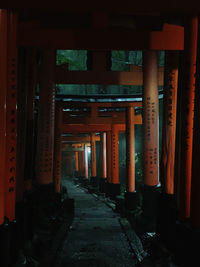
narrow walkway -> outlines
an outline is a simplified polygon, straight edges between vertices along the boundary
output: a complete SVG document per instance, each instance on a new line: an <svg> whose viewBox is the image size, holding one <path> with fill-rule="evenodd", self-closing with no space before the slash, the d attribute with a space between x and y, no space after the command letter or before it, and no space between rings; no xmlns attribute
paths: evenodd
<svg viewBox="0 0 200 267"><path fill-rule="evenodd" d="M57 258L58 258L56 267L66 266L81 267L87 266L112 267L118 267L135 266L135 257L131 250L125 234L122 230L118 215L101 200L88 193L85 189L73 183L71 179L67 179L62 182L67 188L68 194L70 198L74 198L75 202L75 214L74 221L60 252Z"/></svg>

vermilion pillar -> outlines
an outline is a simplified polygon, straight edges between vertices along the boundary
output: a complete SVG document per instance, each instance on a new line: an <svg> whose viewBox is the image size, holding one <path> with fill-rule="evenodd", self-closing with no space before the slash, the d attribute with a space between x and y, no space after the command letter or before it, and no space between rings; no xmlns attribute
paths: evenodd
<svg viewBox="0 0 200 267"><path fill-rule="evenodd" d="M35 124L34 118L35 98L35 93L37 77L36 50L37 49L33 49L29 48L28 52L28 56L29 60L28 61L29 65L28 80L27 104L27 108L26 135L26 144L25 157L24 184L24 191L28 191L31 189L32 185L32 181L35 177L35 173L34 169L35 169L34 163L35 157L34 130Z"/></svg>
<svg viewBox="0 0 200 267"><path fill-rule="evenodd" d="M0 224L1 226L4 222L5 210L5 175L6 171L5 167L6 157L6 103L7 81L7 17L8 15L6 10L4 10L0 9L0 37L1 35L0 42L0 72L1 76L0 83L0 153L1 157L0 164Z"/></svg>
<svg viewBox="0 0 200 267"><path fill-rule="evenodd" d="M157 186L159 183L159 151L158 147L159 143L158 133L159 135L158 120L158 93L157 78L158 74L157 67L157 51L144 51L143 54L143 184L144 182L143 191L143 215L145 219L149 225L154 226L156 222L157 213L158 197Z"/></svg>
<svg viewBox="0 0 200 267"><path fill-rule="evenodd" d="M134 107L127 107L126 116L126 164L127 174L126 191L129 192L135 192L135 139L134 122L133 124L134 118Z"/></svg>
<svg viewBox="0 0 200 267"><path fill-rule="evenodd" d="M197 77L195 92L194 116L194 120L193 141L193 148L192 169L192 173L191 194L191 222L192 226L197 228L200 229L200 215L199 211L200 199L200 191L199 166L199 162L200 140L200 108L199 110L200 104L200 90L199 92L200 84L200 80L199 76L200 68L200 53L199 55L200 43L198 39L198 46L197 52L198 50L197 63L197 68L196 73L199 74L195 77ZM193 23L197 23L197 18L193 18ZM199 39L200 34L198 30L198 37ZM194 33L196 31L193 31L193 35Z"/></svg>
<svg viewBox="0 0 200 267"><path fill-rule="evenodd" d="M111 182L109 190L110 190L111 197L115 197L115 196L120 194L120 190L119 175L119 144L118 129L117 124L112 124L111 131L111 161L112 175Z"/></svg>
<svg viewBox="0 0 200 267"><path fill-rule="evenodd" d="M96 147L95 134L93 131L91 134L91 177L96 177Z"/></svg>
<svg viewBox="0 0 200 267"><path fill-rule="evenodd" d="M179 53L175 51L165 51L165 61L164 84L164 96L163 107L163 122L162 145L161 168L161 179L164 192L168 194L174 194L174 174L175 152L175 147L176 125L176 115L177 97L178 75Z"/></svg>
<svg viewBox="0 0 200 267"><path fill-rule="evenodd" d="M159 181L158 164L159 164L158 135L158 90L157 78L158 74L157 67L157 51L144 51L143 54L143 177L144 185L150 186L154 186L158 185Z"/></svg>
<svg viewBox="0 0 200 267"><path fill-rule="evenodd" d="M79 170L78 159L78 151L75 151L75 169L77 175Z"/></svg>
<svg viewBox="0 0 200 267"><path fill-rule="evenodd" d="M88 145L84 144L84 175L85 179L88 179L88 157L87 150L87 146Z"/></svg>
<svg viewBox="0 0 200 267"><path fill-rule="evenodd" d="M38 121L38 136L37 140L38 144L37 149L37 182L42 185L53 184L53 169L54 135L54 128L55 106L55 81L54 77L55 59L55 50L51 49L47 49L43 51L42 58L41 70L40 83L39 108Z"/></svg>
<svg viewBox="0 0 200 267"><path fill-rule="evenodd" d="M101 156L101 177L99 183L99 188L100 192L105 193L106 191L107 175L107 143L106 132L102 132L100 135L101 147L101 152L100 150Z"/></svg>
<svg viewBox="0 0 200 267"><path fill-rule="evenodd" d="M196 59L197 53L197 39L198 25L198 21L197 16L187 20L185 27L184 50L184 59L183 66L184 64L182 87L182 105L181 114L182 118L181 123L181 155L180 162L181 160L180 171L179 194L179 206L181 220L182 219L188 218L190 215L190 207L191 185L192 156L193 129L193 122L195 90Z"/></svg>
<svg viewBox="0 0 200 267"><path fill-rule="evenodd" d="M101 178L106 179L107 175L107 170L106 166L107 168L106 155L106 132L102 132L100 136L101 144Z"/></svg>
<svg viewBox="0 0 200 267"><path fill-rule="evenodd" d="M7 104L6 105L6 174L5 176L6 180L5 211L5 216L12 222L15 218L15 200L16 196L15 192L16 182L16 137L17 129L16 130L17 123L16 118L17 109L16 111L17 103L17 69L18 63L16 41L16 34L17 18L16 14L11 12L8 17L8 39L7 62L7 91L6 100Z"/></svg>
<svg viewBox="0 0 200 267"><path fill-rule="evenodd" d="M112 138L111 137L111 131L108 131L106 137L107 137L106 141L106 145L107 159L107 179L109 183L111 183L112 175L111 161L111 157L112 153L111 148L112 143L111 142Z"/></svg>
<svg viewBox="0 0 200 267"><path fill-rule="evenodd" d="M62 132L62 123L63 125L62 118L62 106L61 106L58 104L56 104L55 113L55 130L54 149L54 165L53 169L54 185L55 191L56 193L60 193L61 185L61 174L62 156L61 152L62 146L62 142L61 138Z"/></svg>

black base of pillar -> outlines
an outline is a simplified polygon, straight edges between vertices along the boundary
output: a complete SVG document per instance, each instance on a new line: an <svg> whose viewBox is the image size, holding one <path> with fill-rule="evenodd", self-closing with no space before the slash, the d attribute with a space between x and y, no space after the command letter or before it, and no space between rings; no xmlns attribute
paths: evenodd
<svg viewBox="0 0 200 267"><path fill-rule="evenodd" d="M102 193L106 193L107 191L107 179L105 178L100 178L99 183L99 191Z"/></svg>
<svg viewBox="0 0 200 267"><path fill-rule="evenodd" d="M9 223L10 240L10 264L14 264L18 260L20 247L19 225L18 224L16 221Z"/></svg>
<svg viewBox="0 0 200 267"><path fill-rule="evenodd" d="M89 179L84 177L82 180L82 185L86 187L89 185Z"/></svg>
<svg viewBox="0 0 200 267"><path fill-rule="evenodd" d="M0 226L0 257L1 265L2 267L6 267L9 266L10 258L10 237L8 224L5 224Z"/></svg>
<svg viewBox="0 0 200 267"><path fill-rule="evenodd" d="M148 231L156 231L156 227L158 210L158 204L160 192L160 188L156 186L148 186L144 185L142 190L143 196L143 203L142 205L143 213L142 215L144 223L147 225Z"/></svg>
<svg viewBox="0 0 200 267"><path fill-rule="evenodd" d="M174 239L171 243L169 249L171 250L174 255L174 263L181 267L196 266L200 266L199 248L200 238L200 227L199 229L195 229L190 226L189 223L177 223L176 226L175 232Z"/></svg>
<svg viewBox="0 0 200 267"><path fill-rule="evenodd" d="M138 196L137 192L125 192L125 208L130 211L132 211L136 210L136 209L138 205Z"/></svg>
<svg viewBox="0 0 200 267"><path fill-rule="evenodd" d="M161 193L158 200L159 204L158 205L157 227L156 231L159 239L166 244L171 244L171 243L174 238L175 233L176 221L177 214L175 200L174 195L167 194L165 193Z"/></svg>
<svg viewBox="0 0 200 267"><path fill-rule="evenodd" d="M108 183L107 192L107 194L110 198L115 199L115 197L120 195L121 191L120 188L121 190L120 184L118 184Z"/></svg>
<svg viewBox="0 0 200 267"><path fill-rule="evenodd" d="M94 187L98 187L99 185L99 177L95 176L96 177L90 177L90 185Z"/></svg>

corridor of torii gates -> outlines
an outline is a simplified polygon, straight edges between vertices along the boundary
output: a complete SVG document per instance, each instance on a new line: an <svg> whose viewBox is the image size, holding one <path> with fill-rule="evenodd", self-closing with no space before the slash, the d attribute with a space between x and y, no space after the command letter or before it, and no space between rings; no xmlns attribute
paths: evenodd
<svg viewBox="0 0 200 267"><path fill-rule="evenodd" d="M199 174L200 132L199 53L198 8L195 13L183 8L176 14L177 9L162 8L160 12L146 12L139 3L136 9L121 7L117 5L106 12L97 12L88 7L81 9L71 4L65 9L0 9L0 204L0 266L19 266L19 259L23 254L32 259L31 265L24 258L22 266L46 266L38 255L34 262L34 255L27 252L29 246L34 244L38 227L49 233L48 239L54 244L54 235L62 229L62 221L59 216L66 222L76 209L76 197L80 194L84 198L91 193L109 205L115 205L114 211L131 223L133 232L142 240L144 233L151 232L153 237L149 239L163 251L167 251L177 266L199 266L198 252L200 237L200 183ZM55 84L143 86L140 94L113 94L79 95L57 94ZM56 65L56 50L87 50L87 70L68 70L68 64ZM112 50L142 51L143 65L129 65L129 71L112 71ZM135 125L142 125L142 173L141 192L136 192L135 165ZM126 145L126 154L125 191L122 195L122 186L119 175L119 133L125 133ZM159 100L163 96L162 143L159 148ZM164 67L158 65L158 54L161 50L165 52L165 60ZM88 264L94 266L137 266L135 263L117 265L113 254L113 263L109 265ZM43 211L51 223L44 229ZM54 253L46 243L41 242L44 250ZM75 199L69 198L71 189ZM96 151L96 145L100 143L100 150ZM156 266L154 265L142 265L142 258L139 266ZM150 255L144 253L144 260ZM73 266L65 264L58 266ZM164 89L159 92L158 87Z"/></svg>

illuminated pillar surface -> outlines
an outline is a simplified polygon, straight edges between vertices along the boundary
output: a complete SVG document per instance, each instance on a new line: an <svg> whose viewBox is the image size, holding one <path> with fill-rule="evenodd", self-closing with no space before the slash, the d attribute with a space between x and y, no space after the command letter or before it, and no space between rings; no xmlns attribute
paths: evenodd
<svg viewBox="0 0 200 267"><path fill-rule="evenodd" d="M5 10L0 9L0 37L1 35L0 42L0 71L1 75L0 84L0 153L1 157L0 164L0 225L4 224L5 208L5 174L6 168L5 170L6 152L6 103L7 81L7 11Z"/></svg>
<svg viewBox="0 0 200 267"><path fill-rule="evenodd" d="M111 140L112 139L111 136L111 131L108 131L106 135L107 139L106 137L106 144L107 160L107 179L109 183L111 183L112 175L112 171L111 160L112 156L111 158L112 153L111 148L112 145Z"/></svg>
<svg viewBox="0 0 200 267"><path fill-rule="evenodd" d="M101 178L106 179L107 177L107 168L106 153L106 132L102 132L101 135L101 140L100 138L101 142Z"/></svg>
<svg viewBox="0 0 200 267"><path fill-rule="evenodd" d="M55 191L56 193L60 193L61 185L61 168L62 162L61 164L62 159L62 155L61 150L62 142L61 138L62 132L62 106L58 105L56 105L55 110L55 130L54 149L54 166L53 171L54 183Z"/></svg>
<svg viewBox="0 0 200 267"><path fill-rule="evenodd" d="M78 156L78 151L75 151L75 170L78 174L79 168L78 160L80 160L78 158L79 154Z"/></svg>
<svg viewBox="0 0 200 267"><path fill-rule="evenodd" d="M111 132L111 136L112 152L111 157L112 175L112 181L111 179L112 184L119 184L119 152L118 139L119 141L118 135L118 131L117 126L116 124L112 124Z"/></svg>
<svg viewBox="0 0 200 267"><path fill-rule="evenodd" d="M8 63L7 70L7 75L8 81L7 79L6 112L6 177L5 175L6 180L5 211L5 216L12 222L15 218L15 209L16 187L16 144L17 124L16 117L17 109L16 111L17 103L17 69L18 63L16 41L16 32L17 18L16 14L11 12L8 17L8 40L7 63Z"/></svg>
<svg viewBox="0 0 200 267"><path fill-rule="evenodd" d="M41 68L40 93L39 100L38 129L38 136L37 140L38 144L37 155L37 182L40 184L51 184L53 181L53 166L54 144L54 128L55 106L55 81L54 77L55 57L55 51L51 49L47 49L42 52L43 54Z"/></svg>
<svg viewBox="0 0 200 267"><path fill-rule="evenodd" d="M83 173L82 168L82 156L81 151L78 151L78 175L81 176L82 176L82 171Z"/></svg>
<svg viewBox="0 0 200 267"><path fill-rule="evenodd" d="M164 89L163 112L163 127L162 144L161 169L161 179L163 188L165 193L170 194L174 194L174 174L175 152L175 148L176 126L176 115L177 97L178 75L178 70L179 56L178 52L169 51L169 52L165 51L165 61L164 84Z"/></svg>
<svg viewBox="0 0 200 267"><path fill-rule="evenodd" d="M143 179L144 185L149 186L154 186L158 185L159 181L159 172L158 168L159 164L158 135L159 131L158 130L158 100L157 71L157 51L144 51L143 54Z"/></svg>
<svg viewBox="0 0 200 267"><path fill-rule="evenodd" d="M200 80L199 76L200 68L200 62L199 58L200 58L199 52L200 47L200 43L198 40L198 46L197 67L197 74L198 72L195 92L194 117L193 148L192 170L191 194L191 218L190 218L192 226L195 227L200 228L200 214L199 210L200 202L200 183L199 174L200 170L199 166L200 162L199 160L200 142L200 108L199 110L200 104ZM198 31L198 35L200 34Z"/></svg>
<svg viewBox="0 0 200 267"><path fill-rule="evenodd" d="M135 137L134 126L135 126L133 122L134 120L134 107L128 107L126 113L126 164L127 174L126 191L129 192L135 192Z"/></svg>
<svg viewBox="0 0 200 267"><path fill-rule="evenodd" d="M91 134L91 177L95 177L97 176L96 171L96 147L95 134L93 131Z"/></svg>
<svg viewBox="0 0 200 267"><path fill-rule="evenodd" d="M182 118L181 125L181 151L180 180L179 184L180 188L179 197L180 197L179 202L180 215L181 219L189 218L190 214L190 208L191 186L192 155L193 129L194 102L195 94L195 81L196 67L197 45L197 37L198 21L197 17L192 17L194 18L188 20L187 24L185 25L184 58L184 64L182 88L182 103L181 114Z"/></svg>
<svg viewBox="0 0 200 267"><path fill-rule="evenodd" d="M87 180L88 178L88 157L87 146L85 143L84 148L84 172L85 172L84 176Z"/></svg>

